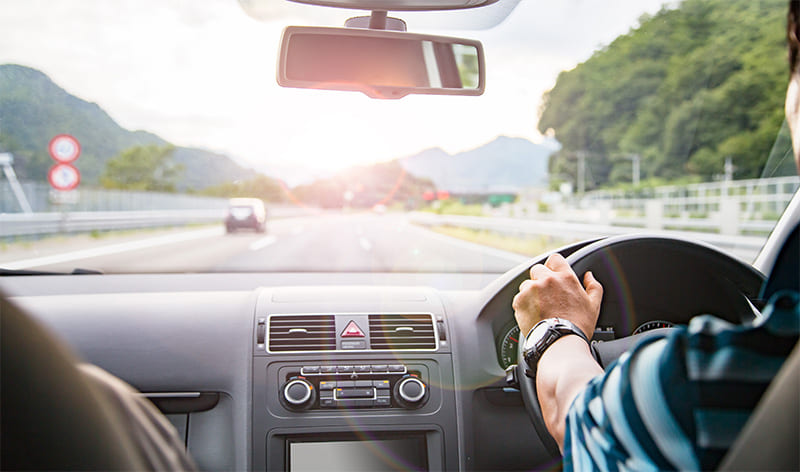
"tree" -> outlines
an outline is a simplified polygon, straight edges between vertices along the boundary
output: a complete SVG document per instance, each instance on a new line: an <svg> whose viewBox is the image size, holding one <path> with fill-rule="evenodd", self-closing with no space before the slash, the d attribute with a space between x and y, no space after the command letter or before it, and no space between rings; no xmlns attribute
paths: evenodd
<svg viewBox="0 0 800 472"><path fill-rule="evenodd" d="M148 145L146 146L136 146L123 151L107 162L103 173L100 177L100 183L104 188L149 191L174 192L176 181L183 171L183 166L173 161L174 146L170 145L162 146Z"/></svg>
<svg viewBox="0 0 800 472"><path fill-rule="evenodd" d="M643 175L647 178L675 179L689 175L707 179L721 173L726 158L732 158L737 168L736 178L754 178L760 174L783 121L782 105L787 77L785 54L785 4L777 0L685 0L675 8L665 8L653 16L641 17L639 26L598 51L584 63L559 75L554 88L545 94L540 112L539 129L543 134L551 130L563 148L550 157L550 172L576 177L576 154L585 153L587 169L597 186L625 182L630 174L630 162L615 156L641 155Z"/></svg>

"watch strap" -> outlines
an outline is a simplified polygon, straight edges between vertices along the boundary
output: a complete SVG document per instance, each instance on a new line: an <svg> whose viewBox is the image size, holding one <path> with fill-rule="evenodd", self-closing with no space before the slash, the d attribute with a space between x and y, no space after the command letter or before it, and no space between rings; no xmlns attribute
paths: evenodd
<svg viewBox="0 0 800 472"><path fill-rule="evenodd" d="M529 332L526 336L526 343L528 338L540 325L544 324L548 325L546 334L532 346L526 348L524 352L524 359L531 370L535 373L539 361L547 349L559 339L565 336L572 335L576 335L583 339L587 344L591 344L585 333L569 320L558 318L547 318L537 323Z"/></svg>

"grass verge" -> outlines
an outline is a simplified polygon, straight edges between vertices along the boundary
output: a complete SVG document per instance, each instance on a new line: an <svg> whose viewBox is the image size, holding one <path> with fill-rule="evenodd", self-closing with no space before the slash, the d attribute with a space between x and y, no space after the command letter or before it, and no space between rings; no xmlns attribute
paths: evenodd
<svg viewBox="0 0 800 472"><path fill-rule="evenodd" d="M430 230L453 237L475 243L523 255L532 257L560 247L572 241L540 235L535 235L524 237L505 235L485 230L477 230L468 228L448 226L429 226Z"/></svg>

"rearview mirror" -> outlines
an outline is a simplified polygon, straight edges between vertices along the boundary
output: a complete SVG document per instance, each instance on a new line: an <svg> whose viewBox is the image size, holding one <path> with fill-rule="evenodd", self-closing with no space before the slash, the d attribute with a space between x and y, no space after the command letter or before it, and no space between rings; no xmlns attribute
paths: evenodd
<svg viewBox="0 0 800 472"><path fill-rule="evenodd" d="M409 94L482 95L485 84L484 55L481 43L474 40L392 31L348 28L305 27L290 26L285 29L282 37L277 80L281 86L288 87L333 90L360 91L373 98L401 98Z"/></svg>

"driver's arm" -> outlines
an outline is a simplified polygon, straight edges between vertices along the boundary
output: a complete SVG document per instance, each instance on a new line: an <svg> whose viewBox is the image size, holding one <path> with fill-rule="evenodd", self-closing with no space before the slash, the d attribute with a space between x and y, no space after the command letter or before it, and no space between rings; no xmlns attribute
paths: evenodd
<svg viewBox="0 0 800 472"><path fill-rule="evenodd" d="M583 286L562 255L554 254L549 257L545 263L532 266L530 273L531 279L523 282L512 304L521 333L527 333L541 319L556 317L572 321L590 340L595 328L604 289L589 271L584 275ZM578 336L568 335L558 340L546 350L537 365L536 380L538 395L543 416L548 430L563 451L566 414L572 402L592 378L604 372L591 355L588 343Z"/></svg>

